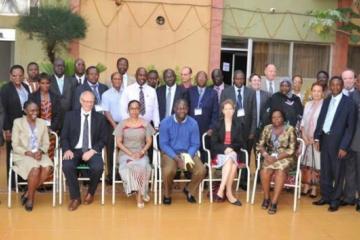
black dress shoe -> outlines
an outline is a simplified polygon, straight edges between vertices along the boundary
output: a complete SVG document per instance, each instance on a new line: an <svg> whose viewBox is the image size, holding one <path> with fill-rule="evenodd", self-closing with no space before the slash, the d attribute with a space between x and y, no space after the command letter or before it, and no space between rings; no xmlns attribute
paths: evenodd
<svg viewBox="0 0 360 240"><path fill-rule="evenodd" d="M242 205L240 201L240 200L237 199L235 202L229 202L233 205L238 206L242 206Z"/></svg>
<svg viewBox="0 0 360 240"><path fill-rule="evenodd" d="M355 207L356 211L360 212L360 203L359 201L356 205L356 209Z"/></svg>
<svg viewBox="0 0 360 240"><path fill-rule="evenodd" d="M264 199L262 205L261 204L262 209L268 209L268 208L270 204L270 199Z"/></svg>
<svg viewBox="0 0 360 240"><path fill-rule="evenodd" d="M348 205L353 206L355 205L355 202L349 202L342 200L340 202L340 206L350 206Z"/></svg>
<svg viewBox="0 0 360 240"><path fill-rule="evenodd" d="M329 202L321 198L320 200L312 202L313 205L320 206L324 205L329 204Z"/></svg>
<svg viewBox="0 0 360 240"><path fill-rule="evenodd" d="M275 214L277 211L277 204L271 203L269 209L268 208L268 213L271 215Z"/></svg>
<svg viewBox="0 0 360 240"><path fill-rule="evenodd" d="M328 209L329 212L334 212L338 210L339 208L339 204L330 204L329 208Z"/></svg>
<svg viewBox="0 0 360 240"><path fill-rule="evenodd" d="M171 205L172 201L171 197L164 197L163 200L163 204L167 205Z"/></svg>
<svg viewBox="0 0 360 240"><path fill-rule="evenodd" d="M29 212L31 212L33 209L33 203L30 203L27 201L24 206L25 210Z"/></svg>
<svg viewBox="0 0 360 240"><path fill-rule="evenodd" d="M196 200L194 196L193 197L185 187L183 190L183 192L186 196L186 198L189 203L196 203Z"/></svg>

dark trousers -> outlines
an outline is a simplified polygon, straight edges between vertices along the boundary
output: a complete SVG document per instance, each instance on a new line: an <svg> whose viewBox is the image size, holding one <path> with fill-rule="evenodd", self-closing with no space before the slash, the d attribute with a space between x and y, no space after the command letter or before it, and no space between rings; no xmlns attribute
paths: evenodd
<svg viewBox="0 0 360 240"><path fill-rule="evenodd" d="M79 165L82 160L82 156L83 154L82 150L73 150L74 158L70 160L63 160L62 165L63 163L62 169L64 173L69 187L70 197L72 200L76 199L80 199L80 190L79 183L77 179L78 176L76 167ZM89 167L89 175L90 179L88 193L94 195L96 191L97 186L100 180L101 176L103 172L103 160L101 154L96 152L90 160L86 162Z"/></svg>
<svg viewBox="0 0 360 240"><path fill-rule="evenodd" d="M339 202L342 194L343 184L345 169L345 159L340 159L336 156L338 156L339 146L334 146L334 136L325 134L323 134L321 140L321 161L320 184L321 196L325 201L329 201L335 204Z"/></svg>
<svg viewBox="0 0 360 240"><path fill-rule="evenodd" d="M356 198L357 186L358 184L356 180L357 166L357 156L356 152L354 152L350 151L347 156L345 160L345 180L344 187L343 200L348 203L352 203L354 202Z"/></svg>
<svg viewBox="0 0 360 240"><path fill-rule="evenodd" d="M113 157L114 147L114 137L113 132L114 130L110 124L109 123L108 130L109 128L108 137L109 135L106 147L107 155L107 179L108 179L112 180L113 166L114 161Z"/></svg>

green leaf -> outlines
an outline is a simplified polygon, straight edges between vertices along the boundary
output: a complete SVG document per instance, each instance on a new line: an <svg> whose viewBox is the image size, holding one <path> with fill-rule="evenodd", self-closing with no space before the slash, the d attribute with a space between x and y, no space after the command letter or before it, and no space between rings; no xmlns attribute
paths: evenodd
<svg viewBox="0 0 360 240"><path fill-rule="evenodd" d="M351 34L349 38L350 38L351 43L358 43L360 40L360 35Z"/></svg>

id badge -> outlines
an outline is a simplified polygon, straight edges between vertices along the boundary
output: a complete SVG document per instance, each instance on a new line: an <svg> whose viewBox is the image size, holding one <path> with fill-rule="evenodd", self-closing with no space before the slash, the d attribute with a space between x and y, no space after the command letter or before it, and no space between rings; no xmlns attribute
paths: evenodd
<svg viewBox="0 0 360 240"><path fill-rule="evenodd" d="M194 114L196 115L194 116L202 115L202 109L200 108L195 108Z"/></svg>
<svg viewBox="0 0 360 240"><path fill-rule="evenodd" d="M100 105L95 105L95 111L98 112L102 112L103 110L102 106Z"/></svg>
<svg viewBox="0 0 360 240"><path fill-rule="evenodd" d="M46 126L49 127L51 126L51 121L50 120L46 120Z"/></svg>
<svg viewBox="0 0 360 240"><path fill-rule="evenodd" d="M244 117L245 116L245 112L243 108L239 109L237 111L237 117Z"/></svg>

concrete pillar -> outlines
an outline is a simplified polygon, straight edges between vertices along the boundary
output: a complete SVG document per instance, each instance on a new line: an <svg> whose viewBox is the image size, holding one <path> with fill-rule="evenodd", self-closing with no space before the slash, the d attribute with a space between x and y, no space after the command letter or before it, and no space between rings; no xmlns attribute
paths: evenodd
<svg viewBox="0 0 360 240"><path fill-rule="evenodd" d="M224 4L224 0L212 0L211 19L210 37L209 48L210 48L209 53L209 71L210 73L213 69L221 67L220 66L221 50L222 30L223 8Z"/></svg>
<svg viewBox="0 0 360 240"><path fill-rule="evenodd" d="M79 41L75 40L76 41L71 41L69 45L69 53L72 57L77 58L79 57ZM81 0L70 0L69 2L69 6L72 12L75 13L80 13L80 6Z"/></svg>

